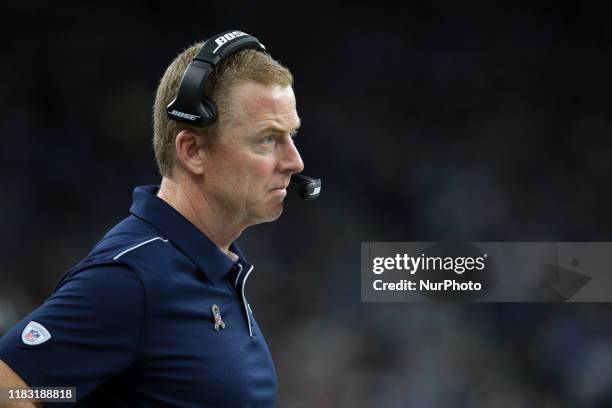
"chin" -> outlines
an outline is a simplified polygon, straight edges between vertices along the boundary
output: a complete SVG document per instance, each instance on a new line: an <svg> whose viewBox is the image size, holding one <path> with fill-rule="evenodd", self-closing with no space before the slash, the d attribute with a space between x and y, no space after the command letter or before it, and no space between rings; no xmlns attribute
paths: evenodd
<svg viewBox="0 0 612 408"><path fill-rule="evenodd" d="M281 215L283 211L283 206L281 202L280 205L277 207L268 211L264 214L260 214L257 218L256 216L256 221L254 224L264 223L268 222L272 222L278 219Z"/></svg>

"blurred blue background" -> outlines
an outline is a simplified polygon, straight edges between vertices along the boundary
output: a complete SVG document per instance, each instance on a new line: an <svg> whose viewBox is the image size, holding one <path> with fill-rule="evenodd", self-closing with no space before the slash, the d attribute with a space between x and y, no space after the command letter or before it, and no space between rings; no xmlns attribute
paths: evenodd
<svg viewBox="0 0 612 408"><path fill-rule="evenodd" d="M79 261L110 227L127 215L134 186L159 183L151 145L151 110L157 82L174 55L195 41L232 27L257 36L294 74L299 113L303 122L297 142L306 165L305 174L323 178L321 199L307 203L290 194L281 220L248 229L238 241L255 269L246 289L279 371L279 407L612 407L612 306L605 304L361 304L359 254L361 241L611 241L611 229L612 69L610 9L593 3L440 1L389 7L379 2L353 4L273 2L106 2L103 6L83 2L71 7L35 0L1 5L0 124L0 186L0 335L46 298L63 272Z"/></svg>

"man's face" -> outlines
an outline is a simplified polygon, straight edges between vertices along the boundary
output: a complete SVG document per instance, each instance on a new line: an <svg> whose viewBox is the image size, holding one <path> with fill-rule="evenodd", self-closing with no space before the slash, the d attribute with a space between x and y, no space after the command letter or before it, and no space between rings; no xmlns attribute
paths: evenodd
<svg viewBox="0 0 612 408"><path fill-rule="evenodd" d="M222 212L221 217L230 217L250 225L277 219L282 212L284 199L291 175L303 171L303 163L292 138L300 124L296 109L295 97L291 87L267 86L251 82L247 82L236 86L232 90L232 110L231 119L222 125L213 147L208 147L205 154L206 160L204 166L203 191L204 199Z"/></svg>

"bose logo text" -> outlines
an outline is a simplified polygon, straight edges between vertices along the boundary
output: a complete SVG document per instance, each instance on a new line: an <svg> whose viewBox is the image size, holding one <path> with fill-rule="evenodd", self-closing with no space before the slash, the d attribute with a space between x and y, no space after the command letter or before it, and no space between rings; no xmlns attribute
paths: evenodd
<svg viewBox="0 0 612 408"><path fill-rule="evenodd" d="M182 112L176 110L172 110L170 113L171 115L194 121L199 119L200 117L199 115L195 115Z"/></svg>
<svg viewBox="0 0 612 408"><path fill-rule="evenodd" d="M215 44L216 42L217 46L213 51L214 54L221 46L234 39L240 37L247 35L246 33L239 31L234 31L230 33L228 33L215 39Z"/></svg>

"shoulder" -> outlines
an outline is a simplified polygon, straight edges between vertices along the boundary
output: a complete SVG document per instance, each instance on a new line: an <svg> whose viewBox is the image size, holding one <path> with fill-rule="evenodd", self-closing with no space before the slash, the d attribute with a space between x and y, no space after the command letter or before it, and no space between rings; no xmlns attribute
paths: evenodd
<svg viewBox="0 0 612 408"><path fill-rule="evenodd" d="M117 261L122 258L122 261L128 261L143 252L158 251L167 245L168 240L161 232L151 225L135 216L131 215L119 223L110 230L96 245L92 251L84 261Z"/></svg>
<svg viewBox="0 0 612 408"><path fill-rule="evenodd" d="M155 298L170 290L174 273L183 273L195 267L192 261L159 230L155 226L131 214L107 232L84 259L64 274L56 286L56 291L62 287L67 281L85 273L96 279L104 279L104 275L112 276L106 268L111 266L112 274L122 275L117 278L124 281L127 273L139 280L148 298Z"/></svg>
<svg viewBox="0 0 612 408"><path fill-rule="evenodd" d="M54 292L44 304L48 306L59 306L66 310L72 309L74 314L95 311L99 318L106 317L113 319L120 315L124 315L127 311L134 312L135 318L140 319L144 310L146 296L144 286L137 273L127 266L119 264L99 264L82 270L78 273L65 276Z"/></svg>
<svg viewBox="0 0 612 408"><path fill-rule="evenodd" d="M163 233L150 224L135 216L131 215L110 229L85 258L69 271L69 273L87 269L93 266L103 264L120 264L129 266L134 270L138 269L137 265L143 260L153 261L156 256L161 257L165 250L172 250L172 245Z"/></svg>
<svg viewBox="0 0 612 408"><path fill-rule="evenodd" d="M161 261L168 250L172 250L173 247L165 236L153 226L134 216L129 216L108 231L87 256L63 275L56 286L54 292L58 290L68 282L74 280L99 280L102 287L106 283L105 279L115 280L119 282L134 279L142 280L141 271L145 269L147 264L155 265Z"/></svg>

